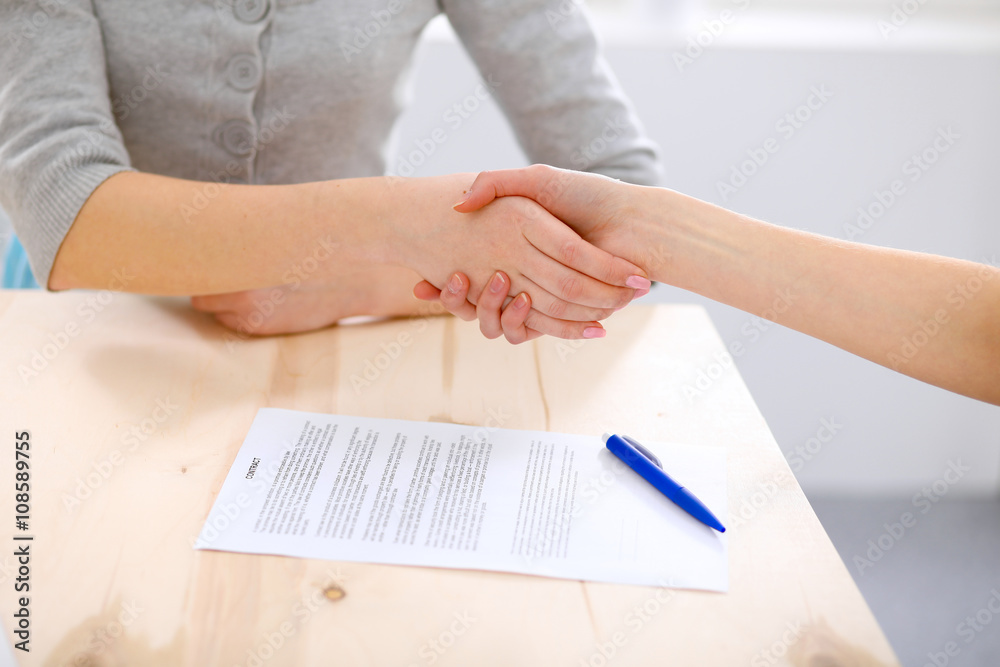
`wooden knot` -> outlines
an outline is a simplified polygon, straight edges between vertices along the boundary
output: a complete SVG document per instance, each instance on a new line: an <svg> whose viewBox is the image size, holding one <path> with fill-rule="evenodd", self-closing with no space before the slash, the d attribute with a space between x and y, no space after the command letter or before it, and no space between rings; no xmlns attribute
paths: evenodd
<svg viewBox="0 0 1000 667"><path fill-rule="evenodd" d="M323 589L323 594L328 600L335 601L339 600L346 596L346 591L337 584L332 584Z"/></svg>

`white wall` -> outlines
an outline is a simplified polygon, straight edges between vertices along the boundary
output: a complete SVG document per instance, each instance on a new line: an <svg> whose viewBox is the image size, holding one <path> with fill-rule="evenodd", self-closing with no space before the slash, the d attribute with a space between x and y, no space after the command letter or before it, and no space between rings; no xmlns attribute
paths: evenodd
<svg viewBox="0 0 1000 667"><path fill-rule="evenodd" d="M933 48L922 48L919 39L891 44L868 38L839 49L828 31L815 40L797 30L792 39L770 40L770 47L733 30L733 39L719 39L681 73L672 59L691 32L629 40L629 31L619 25L607 29L609 59L651 133L664 149L668 187L777 223L843 238L858 206L867 206L897 178L907 190L860 239L867 243L934 252L974 260L1000 256L1000 220L997 212L1000 141L1000 52L991 44L938 40ZM1000 410L920 383L776 325L751 338L754 321L746 314L661 285L648 299L705 303L725 342L743 341L746 351L735 360L783 450L789 452L816 435L826 417L843 426L797 473L805 490L814 494L911 495L943 475L951 459L971 467L951 495L995 495L1000 487ZM477 73L454 40L438 24L421 47L413 78L413 105L397 128L397 145L404 156L438 126L449 137L415 172L419 175L519 166L526 161L494 104L485 104L457 129L442 118L447 109L476 91ZM724 202L717 184L770 136L781 146L748 182ZM961 137L914 183L902 169L909 157L931 145L939 128L950 128ZM834 93L790 138L778 131L776 123L806 100L815 85ZM697 378L673 378L675 387Z"/></svg>

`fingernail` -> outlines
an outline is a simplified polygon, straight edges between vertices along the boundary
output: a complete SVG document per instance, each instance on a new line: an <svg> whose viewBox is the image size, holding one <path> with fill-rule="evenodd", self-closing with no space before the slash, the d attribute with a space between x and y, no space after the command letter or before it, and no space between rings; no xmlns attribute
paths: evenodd
<svg viewBox="0 0 1000 667"><path fill-rule="evenodd" d="M504 278L500 273L496 273L493 278L490 284L490 291L493 293L500 293L504 288Z"/></svg>
<svg viewBox="0 0 1000 667"><path fill-rule="evenodd" d="M528 299L526 293L521 293L515 300L513 305L516 310L522 310L527 307L528 303Z"/></svg>
<svg viewBox="0 0 1000 667"><path fill-rule="evenodd" d="M637 275L632 275L626 281L626 286L636 289L649 289L652 283L647 279Z"/></svg>
<svg viewBox="0 0 1000 667"><path fill-rule="evenodd" d="M461 280L458 274L453 274L447 286L450 293L457 294L461 290L462 284Z"/></svg>
<svg viewBox="0 0 1000 667"><path fill-rule="evenodd" d="M633 300L640 298L644 296L650 292L650 288L646 288L644 289L638 289L635 293L633 297Z"/></svg>
<svg viewBox="0 0 1000 667"><path fill-rule="evenodd" d="M453 204L452 208L455 208L465 203L471 196L471 191L467 191L462 198L454 204Z"/></svg>
<svg viewBox="0 0 1000 667"><path fill-rule="evenodd" d="M583 332L583 337L587 339L602 338L606 336L606 330L600 327L586 327Z"/></svg>

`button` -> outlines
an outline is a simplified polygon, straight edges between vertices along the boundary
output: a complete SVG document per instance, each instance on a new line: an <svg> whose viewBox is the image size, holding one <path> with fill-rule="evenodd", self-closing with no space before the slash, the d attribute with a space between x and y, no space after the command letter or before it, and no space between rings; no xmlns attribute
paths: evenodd
<svg viewBox="0 0 1000 667"><path fill-rule="evenodd" d="M267 12L269 7L269 0L236 0L234 4L234 13L237 19L245 23L255 23L261 20Z"/></svg>
<svg viewBox="0 0 1000 667"><path fill-rule="evenodd" d="M253 152L253 130L249 124L240 120L230 120L219 127L215 133L215 139L226 150L234 156L247 157Z"/></svg>
<svg viewBox="0 0 1000 667"><path fill-rule="evenodd" d="M259 85L261 78L261 70L255 57L249 54L240 54L233 57L229 62L227 68L227 76L229 84L234 88L241 91L251 91Z"/></svg>

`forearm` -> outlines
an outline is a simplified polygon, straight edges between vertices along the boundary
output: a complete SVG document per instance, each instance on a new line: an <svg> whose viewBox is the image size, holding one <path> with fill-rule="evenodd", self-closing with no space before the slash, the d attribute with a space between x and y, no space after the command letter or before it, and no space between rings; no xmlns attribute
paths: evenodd
<svg viewBox="0 0 1000 667"><path fill-rule="evenodd" d="M503 110L522 148L532 161L603 174L632 183L659 185L663 179L658 147L649 139L602 52L585 8L579 7L555 15L550 0L508 0L504 2L476 0L442 0L441 4L457 34L478 67L489 90Z"/></svg>
<svg viewBox="0 0 1000 667"><path fill-rule="evenodd" d="M226 293L281 284L293 277L295 268L305 262L314 271L328 271L345 260L372 258L377 251L377 213L371 203L380 201L383 179L349 179L344 181L275 186L243 186L188 181L141 173L121 173L107 180L92 195L78 215L57 256L50 282L51 289L106 288L113 271L122 270L132 278L122 289L133 292L170 295Z"/></svg>
<svg viewBox="0 0 1000 667"><path fill-rule="evenodd" d="M119 173L97 188L80 212L59 250L50 281L51 289L106 288L114 271L122 271L132 278L121 288L132 292L173 295L225 293L284 284L299 279L305 271L315 280L349 265L385 260L386 244L383 226L391 212L390 182L380 177L276 186L229 185L181 180L143 173Z"/></svg>
<svg viewBox="0 0 1000 667"><path fill-rule="evenodd" d="M648 214L641 226L648 250L647 268L653 278L706 296L813 336L875 362L927 382L986 401L1000 404L1000 271L994 267L949 258L846 242L760 222L667 190L642 189Z"/></svg>
<svg viewBox="0 0 1000 667"><path fill-rule="evenodd" d="M441 290L454 270L464 272L481 293L495 270L508 273L507 297L526 292L544 330L570 338L630 301L636 281L644 282L640 268L593 247L534 202L512 197L470 217L451 209L473 179L468 173L408 180L394 177L342 180L283 186L229 186L180 180L138 173L121 173L107 179L84 205L60 247L50 282L52 289L85 288L111 289L153 294L200 296L195 307L217 313L245 310L246 300L261 297L256 291L275 287L295 291L296 310L327 322L355 314L394 314L412 312L411 290L399 291L404 275L411 286L419 276ZM339 292L337 303L324 308L319 293Z"/></svg>

